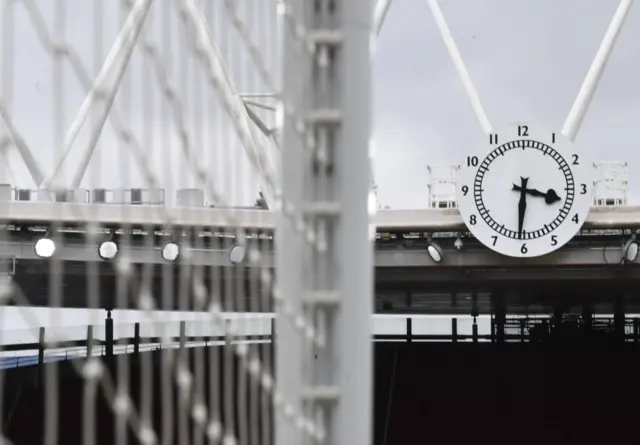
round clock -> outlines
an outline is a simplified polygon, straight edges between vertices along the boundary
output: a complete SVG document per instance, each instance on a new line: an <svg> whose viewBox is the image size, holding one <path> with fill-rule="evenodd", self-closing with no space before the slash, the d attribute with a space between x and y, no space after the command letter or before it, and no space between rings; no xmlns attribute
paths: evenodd
<svg viewBox="0 0 640 445"><path fill-rule="evenodd" d="M558 133L540 130L529 125L517 125L489 135L479 155L467 156L460 168L457 178L457 200L460 212L470 232L486 246L499 253L513 257L534 257L547 254L566 244L579 230L587 217L591 203L592 179L592 166L583 155L577 152L570 141Z"/></svg>

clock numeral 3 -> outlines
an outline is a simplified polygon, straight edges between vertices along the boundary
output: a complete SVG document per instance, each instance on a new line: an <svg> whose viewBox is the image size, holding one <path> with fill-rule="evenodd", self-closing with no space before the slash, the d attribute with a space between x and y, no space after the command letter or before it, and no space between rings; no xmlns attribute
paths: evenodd
<svg viewBox="0 0 640 445"><path fill-rule="evenodd" d="M522 254L524 254L528 253L528 248L526 247L526 243L522 243L524 244L522 245L520 250Z"/></svg>
<svg viewBox="0 0 640 445"><path fill-rule="evenodd" d="M524 125L520 126L518 126L518 136L524 137L529 136L528 130L528 126Z"/></svg>
<svg viewBox="0 0 640 445"><path fill-rule="evenodd" d="M581 189L580 194L582 194L583 195L587 193L587 189L586 184L582 184L580 185Z"/></svg>
<svg viewBox="0 0 640 445"><path fill-rule="evenodd" d="M557 237L556 235L552 235L551 238L551 244L552 246L556 246L558 244Z"/></svg>
<svg viewBox="0 0 640 445"><path fill-rule="evenodd" d="M572 221L577 224L578 222L579 224L579 217L577 213L572 217Z"/></svg>
<svg viewBox="0 0 640 445"><path fill-rule="evenodd" d="M477 221L476 215L471 215L469 220L471 225L475 225Z"/></svg>
<svg viewBox="0 0 640 445"><path fill-rule="evenodd" d="M467 159L467 166L472 166L474 167L478 165L478 157L476 156L468 156Z"/></svg>
<svg viewBox="0 0 640 445"><path fill-rule="evenodd" d="M493 246L495 246L497 242L498 237L496 236L491 236L492 240L493 240L492 245Z"/></svg>

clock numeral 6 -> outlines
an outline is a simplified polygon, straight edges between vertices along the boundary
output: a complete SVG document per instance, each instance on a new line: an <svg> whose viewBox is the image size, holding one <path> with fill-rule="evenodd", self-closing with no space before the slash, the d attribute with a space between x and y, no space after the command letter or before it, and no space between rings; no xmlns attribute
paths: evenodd
<svg viewBox="0 0 640 445"><path fill-rule="evenodd" d="M526 243L522 243L524 244L522 245L520 250L522 254L524 254L528 253L528 248L526 247Z"/></svg>
<svg viewBox="0 0 640 445"><path fill-rule="evenodd" d="M466 196L467 195L469 190L468 186L464 185L461 189L463 193L463 196Z"/></svg>
<svg viewBox="0 0 640 445"><path fill-rule="evenodd" d="M551 238L551 244L552 246L556 246L558 244L557 237L556 235L552 235Z"/></svg>
<svg viewBox="0 0 640 445"><path fill-rule="evenodd" d="M467 159L467 166L472 166L474 167L478 165L478 157L476 156L468 156Z"/></svg>
<svg viewBox="0 0 640 445"><path fill-rule="evenodd" d="M469 219L471 225L475 225L477 221L476 215L472 214Z"/></svg>
<svg viewBox="0 0 640 445"><path fill-rule="evenodd" d="M580 184L581 189L580 194L584 195L585 194L587 193L587 188L586 184Z"/></svg>

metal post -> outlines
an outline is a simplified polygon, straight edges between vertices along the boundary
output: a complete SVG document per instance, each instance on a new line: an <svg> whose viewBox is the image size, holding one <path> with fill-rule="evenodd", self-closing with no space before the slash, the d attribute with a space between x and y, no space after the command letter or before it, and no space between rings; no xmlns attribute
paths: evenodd
<svg viewBox="0 0 640 445"><path fill-rule="evenodd" d="M114 349L114 331L113 320L111 317L111 310L107 310L107 318L105 321L105 356L109 357L113 357Z"/></svg>
<svg viewBox="0 0 640 445"><path fill-rule="evenodd" d="M134 354L139 354L140 342L140 324L141 323L137 322L134 325Z"/></svg>
<svg viewBox="0 0 640 445"><path fill-rule="evenodd" d="M86 348L86 355L88 359L92 357L93 346L94 344L93 327L94 326L91 325L87 326Z"/></svg>
<svg viewBox="0 0 640 445"><path fill-rule="evenodd" d="M370 99L371 44L373 40L373 3L369 0L343 0L319 3L319 8L304 0L288 1L288 10L309 34L304 40L296 36L296 27L284 26L284 83L283 98L285 109L295 110L296 118L285 120L281 171L283 204L298 214L294 219L281 214L277 225L276 255L278 289L295 313L302 313L302 300L307 299L308 312L325 321L318 326L320 347L316 348L295 327L295 322L280 304L277 311L277 381L283 396L296 413L312 414L312 420L321 420L327 444L371 444L372 394L372 365L371 316L373 309L373 246L370 236L369 198L371 183L369 147L371 106ZM277 412L275 443L287 445L312 443L283 412ZM316 240L326 240L321 249L310 245L297 226L298 217L317 229ZM296 119L302 119L306 122L305 135L297 134ZM317 49L312 56L304 42L312 36ZM310 148L308 141L316 142Z"/></svg>
<svg viewBox="0 0 640 445"><path fill-rule="evenodd" d="M43 382L44 355L46 345L45 344L45 328L40 326L39 331L38 356L38 385L41 385Z"/></svg>

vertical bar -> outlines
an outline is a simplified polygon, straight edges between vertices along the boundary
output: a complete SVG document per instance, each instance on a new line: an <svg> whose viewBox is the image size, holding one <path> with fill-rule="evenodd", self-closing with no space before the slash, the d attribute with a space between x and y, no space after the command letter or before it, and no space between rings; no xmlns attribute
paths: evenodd
<svg viewBox="0 0 640 445"><path fill-rule="evenodd" d="M411 342L412 342L413 335L412 330L412 319L411 317L407 317L406 320L406 341L410 343Z"/></svg>
<svg viewBox="0 0 640 445"><path fill-rule="evenodd" d="M334 273L342 299L337 311L334 332L330 333L335 341L336 360L332 364L340 391L340 402L336 405L334 443L344 445L372 443L372 394L373 344L371 340L373 305L373 252L372 215L368 206L371 189L371 155L370 150L372 102L371 97L372 44L374 40L373 29L373 3L369 0L343 0L337 5L338 18L344 37L342 48L337 52L335 72L336 91L342 94L338 99L343 119L335 141L335 197L340 204L341 212L335 228L333 248L335 254Z"/></svg>
<svg viewBox="0 0 640 445"><path fill-rule="evenodd" d="M451 318L451 323L452 341L453 343L457 343L458 339L458 325L457 321L458 321L456 317Z"/></svg>
<svg viewBox="0 0 640 445"><path fill-rule="evenodd" d="M283 400L289 401L296 412L302 412L300 397L303 372L302 362L303 342L283 304L275 304L275 333L276 337L275 360L276 382L280 389ZM303 262L305 243L301 233L296 227L297 222L278 211L275 244L276 275L277 287L289 306L298 311L301 305L299 300L304 288L302 278L305 271ZM298 42L293 28L284 24L281 28L283 33L282 94L283 105L295 110L298 118L309 109L309 101L308 92L312 89L310 56L305 52L304 45ZM285 119L282 134L283 140L279 168L282 191L282 201L299 212L303 202L305 172L303 167L305 163L304 150L300 136L289 119ZM293 423L281 409L275 408L273 413L274 421L274 443L281 445L296 445L301 443L300 434ZM307 26L308 22L309 8L304 0L290 0L288 4L291 14Z"/></svg>
<svg viewBox="0 0 640 445"><path fill-rule="evenodd" d="M94 326L91 325L87 326L86 348L86 355L89 360L92 356L94 341L93 331L93 327Z"/></svg>
<svg viewBox="0 0 640 445"><path fill-rule="evenodd" d="M38 354L38 385L41 385L43 381L42 377L43 375L44 362L45 342L45 328L40 326L39 331Z"/></svg>
<svg viewBox="0 0 640 445"><path fill-rule="evenodd" d="M108 357L113 357L114 349L114 333L113 320L111 316L111 310L107 310L107 318L105 321L105 355Z"/></svg>
<svg viewBox="0 0 640 445"><path fill-rule="evenodd" d="M134 354L138 355L139 354L140 340L140 324L141 323L137 322L134 325Z"/></svg>
<svg viewBox="0 0 640 445"><path fill-rule="evenodd" d="M472 339L474 343L477 343L478 341L478 332L477 317L475 316L473 317L472 334Z"/></svg>

